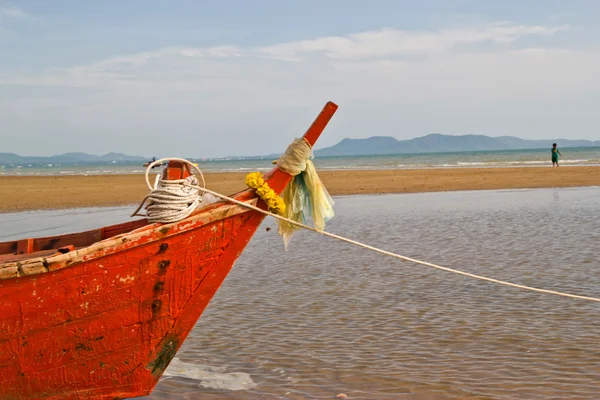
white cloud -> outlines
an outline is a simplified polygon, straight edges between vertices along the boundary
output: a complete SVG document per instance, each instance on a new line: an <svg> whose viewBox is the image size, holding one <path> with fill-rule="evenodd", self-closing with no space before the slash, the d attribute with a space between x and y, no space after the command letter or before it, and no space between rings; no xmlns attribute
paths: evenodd
<svg viewBox="0 0 600 400"><path fill-rule="evenodd" d="M486 49L451 51L459 45L480 44L489 41L497 43L514 43L524 36L533 35L550 36L566 28L495 23L484 27L439 30L435 32L416 32L387 29L353 34L343 37L327 37L255 48L241 48L237 46L227 45L206 48L170 47L128 55L113 57L86 65L60 69L34 77L21 77L5 83L77 87L146 84L159 87L165 83L173 88L179 85L182 90L214 83L220 79L226 87L228 82L236 82L237 87L264 85L309 87L312 83L316 84L341 82L344 76L356 83L377 84L379 74L400 74L394 80L402 80L408 76L425 76L427 70L441 78L449 74L449 68L440 68L440 62L452 64L466 62L457 69L459 73L474 69L474 65L484 62L496 54L499 60L515 60L516 55L535 57L544 54L554 57L565 56L564 52L539 48L503 48L496 51ZM310 55L306 60L299 55ZM413 56L408 58L399 58L395 56ZM425 79L436 79L433 75Z"/></svg>
<svg viewBox="0 0 600 400"><path fill-rule="evenodd" d="M30 15L26 13L20 9L15 7L4 6L0 3L0 36L4 36L2 35L5 34L11 35L13 32L11 28L16 25L20 23L36 20Z"/></svg>
<svg viewBox="0 0 600 400"><path fill-rule="evenodd" d="M62 132L74 132L74 142L81 131L90 132L84 145L113 151L110 140L119 141L123 151L153 153L144 149L160 143L166 132L178 135L186 144L186 155L258 154L279 151L310 122L316 108L329 99L340 103L339 119L323 142L331 144L345 136L389 134L399 137L413 137L435 130L451 133L515 134L529 137L554 135L549 132L560 127L555 118L576 118L579 124L597 124L600 117L582 116L590 95L600 94L600 48L566 49L553 47L553 36L566 28L499 23L481 27L421 32L382 30L253 48L230 46L199 48L177 46L106 59L90 64L55 70L34 76L6 76L0 83L32 88L24 94L0 98L0 120L10 117L14 131L45 131L50 128ZM166 152L180 154L180 140L162 144ZM497 110L511 110L498 121ZM536 37L534 48L526 37Z"/></svg>
<svg viewBox="0 0 600 400"><path fill-rule="evenodd" d="M445 52L463 44L474 44L489 41L499 43L509 43L514 42L525 36L550 36L569 27L565 26L555 27L514 25L506 23L497 23L483 27L452 29L445 29L434 32L419 32L390 29L364 32L343 37L333 36L287 43L283 43L265 47L258 50L263 54L275 57L297 59L301 54L322 53L331 59L353 59L371 57L430 55Z"/></svg>
<svg viewBox="0 0 600 400"><path fill-rule="evenodd" d="M0 5L0 21L1 19L10 18L26 18L27 16L23 11L17 8L12 7L8 7Z"/></svg>
<svg viewBox="0 0 600 400"><path fill-rule="evenodd" d="M242 56L242 51L236 46L219 46L215 47L207 49L208 56L219 58L223 58L236 57Z"/></svg>
<svg viewBox="0 0 600 400"><path fill-rule="evenodd" d="M248 107L266 107L275 104L296 104L312 100L317 93L336 95L349 99L368 99L372 101L423 101L470 96L483 101L493 101L518 95L542 98L558 91L581 90L595 86L595 70L598 66L598 54L595 50L576 51L539 47L518 48L519 39L529 35L550 36L567 28L496 23L483 27L441 30L434 32L416 32L392 30L369 31L342 37L329 37L256 48L241 48L237 46L221 46L206 48L171 47L129 55L114 57L86 65L57 70L36 77L23 77L4 82L31 85L100 88L104 90L127 91L129 96L136 92L143 93L192 92L210 95L212 104L233 99L237 101L259 95L260 100L251 102ZM459 45L487 43L510 43L512 47L495 48L491 46L453 51ZM544 85L543 79L552 79L552 84ZM296 56L311 53L307 60ZM399 55L412 55L407 58L393 57Z"/></svg>
<svg viewBox="0 0 600 400"><path fill-rule="evenodd" d="M26 13L22 10L20 8L8 6L4 6L0 3L0 24L5 23L12 21L34 20L35 18L29 14Z"/></svg>

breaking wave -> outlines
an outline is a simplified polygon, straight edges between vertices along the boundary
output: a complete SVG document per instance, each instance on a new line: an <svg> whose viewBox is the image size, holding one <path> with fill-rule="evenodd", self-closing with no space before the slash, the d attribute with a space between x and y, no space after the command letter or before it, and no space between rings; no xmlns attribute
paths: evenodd
<svg viewBox="0 0 600 400"><path fill-rule="evenodd" d="M199 386L214 389L235 391L252 389L258 385L251 379L249 374L241 372L225 372L226 368L222 367L214 367L191 363L184 362L175 356L166 371L164 372L163 377L168 378L180 377L189 379L199 381Z"/></svg>

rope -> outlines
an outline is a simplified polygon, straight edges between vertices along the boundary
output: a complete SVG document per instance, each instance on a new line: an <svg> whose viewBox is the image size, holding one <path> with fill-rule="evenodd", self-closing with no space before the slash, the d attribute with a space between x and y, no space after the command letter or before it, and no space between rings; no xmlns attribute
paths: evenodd
<svg viewBox="0 0 600 400"><path fill-rule="evenodd" d="M193 174L184 179L174 180L164 180L157 174L154 186L150 186L149 176L149 172L154 165L170 160L183 162L188 164L198 171L202 179L202 186L205 186L205 181L202 173L198 167L187 160L178 158L162 158L149 164L146 170L145 177L147 185L151 192L142 201L138 207L131 216L145 216L152 223L170 223L178 221L187 217L202 204L202 198L198 193L199 184L198 180ZM140 214L139 211L147 201L146 214Z"/></svg>
<svg viewBox="0 0 600 400"><path fill-rule="evenodd" d="M292 225L378 253L402 260L475 279L526 290L576 299L589 301L600 302L600 298L591 297L572 294L522 285L457 270L397 254L384 250L341 236L313 228L304 224L281 216L197 185L192 182L195 178L191 176L184 180L168 181L157 179L154 189L149 185L148 172L153 164L150 164L146 172L146 182L152 191L144 200L132 216L136 215L147 199L152 200L146 208L152 217L163 222L163 218L173 222L184 218L193 212L201 201L198 192L204 192L224 200L288 223ZM183 159L162 159L154 162L157 163L166 160L175 160L185 162L193 166L201 173L199 169L188 161ZM299 165L282 156L287 167ZM291 145L288 149L299 146ZM171 187L178 184L180 188ZM297 159L294 154L291 160Z"/></svg>
<svg viewBox="0 0 600 400"><path fill-rule="evenodd" d="M157 164L162 164L167 161L177 161L185 163L193 167L199 174L201 178L202 182L202 187L206 186L205 180L202 172L196 164L192 163L188 160L181 158L174 158L171 157L167 158L163 158L156 160L152 162L147 166L145 174L145 179L148 187L151 191L156 188L150 185L149 178L149 173L152 168ZM156 181L155 184L156 187Z"/></svg>
<svg viewBox="0 0 600 400"><path fill-rule="evenodd" d="M600 302L600 298L584 296L573 294L560 292L553 290L542 289L499 280L454 269L404 256L384 250L331 233L319 230L309 226L269 212L255 206L240 201L205 188L200 188L199 190L210 194L221 199L229 201L240 206L245 207L296 226L319 234L325 236L358 246L377 253L433 268L452 273L480 280L521 289L530 290L536 292L556 295L576 299Z"/></svg>
<svg viewBox="0 0 600 400"><path fill-rule="evenodd" d="M513 283L470 273L441 266L431 263L404 256L384 250L341 236L327 232L318 230L314 228L292 220L269 212L257 207L218 193L205 188L199 188L199 190L213 195L214 196L241 206L261 213L310 231L354 245L385 255L406 261L430 267L444 271L457 274L476 279L503 285L542 293L555 295L589 301L600 302L600 298L577 295L556 291L532 287Z"/></svg>
<svg viewBox="0 0 600 400"><path fill-rule="evenodd" d="M294 140L288 147L283 155L278 159L276 163L279 168L285 172L293 176L299 175L301 173L306 170L307 161L312 157L312 148L308 142L303 138L299 138Z"/></svg>

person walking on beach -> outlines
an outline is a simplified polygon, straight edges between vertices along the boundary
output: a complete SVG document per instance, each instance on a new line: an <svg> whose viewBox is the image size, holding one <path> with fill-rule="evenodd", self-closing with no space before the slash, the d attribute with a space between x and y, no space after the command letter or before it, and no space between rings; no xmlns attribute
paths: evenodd
<svg viewBox="0 0 600 400"><path fill-rule="evenodd" d="M552 152L552 165L558 167L559 167L559 164L558 161L560 155L562 158L562 154L559 151L556 143L553 143Z"/></svg>

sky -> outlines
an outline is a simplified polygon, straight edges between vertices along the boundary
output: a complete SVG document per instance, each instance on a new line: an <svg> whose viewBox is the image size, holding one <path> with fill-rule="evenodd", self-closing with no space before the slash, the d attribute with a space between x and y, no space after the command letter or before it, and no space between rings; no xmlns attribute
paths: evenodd
<svg viewBox="0 0 600 400"><path fill-rule="evenodd" d="M217 0L109 0L97 1L65 0L0 0L0 152L44 156L76 151L98 154L111 152L160 157L221 157L235 155L260 155L281 152L296 137L301 136L327 101L336 102L340 107L315 148L330 146L347 137L391 136L403 140L432 133L506 135L532 139L599 139L600 63L600 1L566 0L419 0Z"/></svg>

